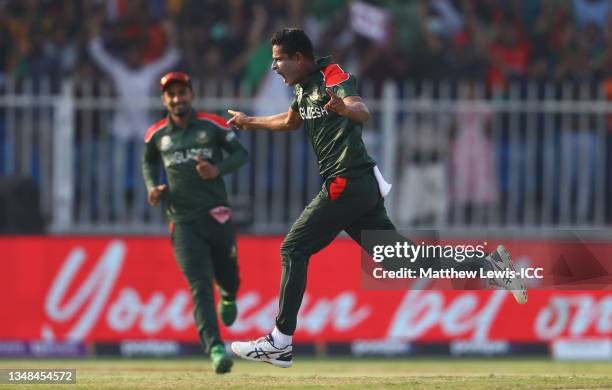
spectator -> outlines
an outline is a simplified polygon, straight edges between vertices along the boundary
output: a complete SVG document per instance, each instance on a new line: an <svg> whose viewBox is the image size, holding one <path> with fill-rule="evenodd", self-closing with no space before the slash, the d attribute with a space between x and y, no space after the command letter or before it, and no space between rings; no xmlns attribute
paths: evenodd
<svg viewBox="0 0 612 390"><path fill-rule="evenodd" d="M505 88L510 80L522 81L526 79L528 72L528 65L530 61L530 47L518 24L513 24L509 22L501 22L497 27L494 38L488 49L490 65L487 76L488 84L494 88Z"/></svg>
<svg viewBox="0 0 612 390"><path fill-rule="evenodd" d="M9 67L9 60L11 53L11 45L10 43L12 38L10 32L8 22L9 22L9 18L6 11L6 4L0 4L0 85L2 85L7 74Z"/></svg>
<svg viewBox="0 0 612 390"><path fill-rule="evenodd" d="M463 30L463 18L462 16L451 0L429 0L429 16L427 19L427 29L433 34L443 37L451 37Z"/></svg>
<svg viewBox="0 0 612 390"><path fill-rule="evenodd" d="M44 53L57 65L58 77L64 77L72 73L76 67L79 60L79 53L77 43L75 39L71 39L70 33L66 24L59 20L52 32L51 39L46 41L43 48Z"/></svg>
<svg viewBox="0 0 612 390"><path fill-rule="evenodd" d="M581 32L579 32L573 29L567 32L566 42L561 54L561 59L555 70L554 74L556 81L592 82L600 78L601 74L604 70L604 66L606 57L606 50L603 38L600 36L599 31L594 25L591 25Z"/></svg>
<svg viewBox="0 0 612 390"><path fill-rule="evenodd" d="M129 193L141 180L132 180L135 173L132 149L141 145L133 142L150 122L148 113L133 96L147 97L158 74L141 83L136 76L144 69L159 68L159 62L180 47L183 61L180 65L193 74L195 87L202 85L196 81L229 81L242 85L258 107L273 98L282 102L285 91L269 73L270 55L267 32L288 25L303 25L325 53L329 52L350 71L359 73L369 96L380 94L382 82L391 79L397 81L488 79L493 86L504 87L512 81L537 81L540 87L551 81L594 85L612 76L612 0L425 0L405 2L390 0L322 0L304 1L260 0L253 2L242 0L215 0L197 1L175 0L0 0L0 89L6 76L18 79L11 86L15 91L29 85L36 92L39 79L51 78L54 88L65 76L86 81L104 74L112 79L122 106L113 116L111 125L105 128L105 110L95 110L93 123L83 127L96 143L102 134L111 134L112 142L127 148L113 146L112 164L126 167L127 181L120 180L108 193ZM580 155L590 141L568 134L586 130L575 126L565 132L564 148L568 156ZM91 11L102 9L108 19L104 36L89 43L88 29L97 23ZM177 22L181 39L174 43L159 21L169 17ZM91 56L92 42L114 64L111 72ZM528 133L522 116L513 115L522 131L515 138L518 150L526 146L524 135ZM352 25L351 12L357 3L366 11L359 29ZM94 86L84 91L77 82L75 93L96 97L106 89ZM560 89L524 88L539 99ZM548 113L536 118L535 137L541 137ZM415 121L429 128L438 128L437 121L419 117ZM121 198L112 201L113 215L118 215L125 205ZM467 145L461 124L457 129L456 145ZM480 115L478 127L484 127L484 143L488 142L486 115ZM506 181L500 180L499 196L503 204ZM502 157L507 133L502 133L499 144ZM123 69L126 82L116 80L117 69ZM574 187L568 204L573 205L579 194ZM526 182L516 192L530 196ZM573 177L567 185L578 186L579 181ZM373 114L373 127L379 118L377 109ZM508 150L513 157L529 155ZM467 200L465 209L472 208L473 200ZM419 165L409 158L404 164ZM15 146L4 144L4 151ZM460 163L471 167L471 160ZM556 145L552 148L560 153L561 147ZM499 117L503 124L509 116ZM83 134L77 131L77 143ZM507 165L516 173L516 165ZM552 122L557 123L557 117L550 116ZM95 64L103 72L95 72ZM38 119L33 115L34 128Z"/></svg>
<svg viewBox="0 0 612 390"><path fill-rule="evenodd" d="M490 134L490 128L493 117L493 112L490 106L483 101L479 100L484 94L477 94L477 88L475 82L470 82L461 89L459 99L470 104L456 112L454 123L456 130L452 145L453 211L455 222L463 222L464 215L470 217L474 215L478 222L484 222L484 217L498 201L498 188L493 150Z"/></svg>
<svg viewBox="0 0 612 390"><path fill-rule="evenodd" d="M581 30L591 24L593 24L603 31L605 30L612 15L612 2L609 0L572 0L577 29Z"/></svg>
<svg viewBox="0 0 612 390"><path fill-rule="evenodd" d="M422 68L412 64L427 57L419 55L425 47L423 43L420 20L423 6L420 2L399 3L391 0L386 0L382 2L383 11L391 14L392 18L388 26L389 34L389 39L381 43L371 42L361 55L358 73L363 74L362 78L372 79L380 84L387 79L400 79L417 78L423 75L415 73Z"/></svg>
<svg viewBox="0 0 612 390"><path fill-rule="evenodd" d="M423 97L416 101L415 110L410 113L410 117L403 124L400 131L400 149L398 154L401 158L398 211L398 225L403 226L442 226L447 222L448 196L447 154L448 150L448 121L435 114L433 101Z"/></svg>
<svg viewBox="0 0 612 390"><path fill-rule="evenodd" d="M82 60L80 49L87 39L81 38L88 25L82 20L91 20L89 9L102 6L111 23L112 31L105 36L105 48L115 57L124 52L126 43L138 45L144 63L157 61L168 44L158 19L170 16L179 22L186 69L214 79L220 76L238 81L242 79L246 69L251 80L254 74L248 63L266 48L261 45L265 40L252 33L258 29L264 32L282 25L303 25L321 45L344 62L347 67L361 73L362 79L376 81L378 86L386 79L426 79L482 76L482 59L488 58L490 65L487 76L493 85L503 86L512 79L522 80L531 76L543 81L552 79L550 69L563 62L567 70L557 72L565 78L571 77L570 53L566 53L568 32L576 28L579 39L605 36L609 27L612 3L608 0L436 0L401 2L386 0L377 2L337 0L304 2L300 1L264 0L252 3L241 0L208 0L203 2L154 0L21 1L7 0L0 5L0 35L5 36L0 42L10 42L0 72L26 78L34 74L52 76L70 74L76 64ZM371 27L388 38L381 40L352 29L348 13L357 3L390 16L385 26ZM262 30L257 9L263 9L266 19ZM596 73L606 68L597 61L592 62ZM610 47L607 40L602 46L604 53ZM588 73L592 70L580 68L581 72Z"/></svg>
<svg viewBox="0 0 612 390"><path fill-rule="evenodd" d="M432 28L432 25L437 26L439 22L430 22L431 17L422 19L424 24L422 28L424 39L432 59L427 67L428 71L427 78L432 79L443 79L448 80L480 77L484 74L485 66L485 59L479 51L473 36L473 30L468 27L456 9L457 14L451 19L453 28L448 27L444 28L440 27ZM434 15L434 21L441 18ZM450 7L450 3L446 6Z"/></svg>
<svg viewBox="0 0 612 390"><path fill-rule="evenodd" d="M591 215L595 189L596 166L598 158L596 131L590 118L573 115L570 121L563 121L561 132L560 177L560 205L561 223L567 224L573 221L583 225Z"/></svg>
<svg viewBox="0 0 612 390"><path fill-rule="evenodd" d="M180 55L175 45L175 35L173 26L169 21L165 26L168 48L162 57L151 63L144 64L139 47L131 45L125 52L122 60L114 57L105 49L100 34L101 20L91 22L91 38L88 45L88 51L95 63L109 76L112 81L118 96L118 108L115 113L110 131L113 141L112 153L113 169L113 208L115 217L124 214L126 209L126 186L135 184L139 190L135 196L136 213L144 213L144 188L138 184L142 181L136 180L139 174L139 158L142 146L141 138L143 133L153 121L149 116L146 106L142 106L143 100L151 96L152 90L162 73L178 62Z"/></svg>
<svg viewBox="0 0 612 390"><path fill-rule="evenodd" d="M606 177L606 207L605 205L606 213L606 222L612 223L612 113L607 116L606 150L606 166L607 170ZM608 71L608 77L604 82L605 93L608 103L612 103L612 71Z"/></svg>

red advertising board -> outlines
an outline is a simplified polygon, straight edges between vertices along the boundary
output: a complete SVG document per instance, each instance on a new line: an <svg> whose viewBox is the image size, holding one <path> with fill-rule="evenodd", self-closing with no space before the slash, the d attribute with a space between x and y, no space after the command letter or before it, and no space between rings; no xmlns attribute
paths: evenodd
<svg viewBox="0 0 612 390"><path fill-rule="evenodd" d="M111 341L148 339L198 341L192 318L189 289L174 260L170 242L167 238L51 237L6 237L0 239L0 340L64 340ZM609 290L589 291L531 291L527 305L518 305L506 291L375 291L362 289L360 283L360 255L358 246L348 239L339 239L311 259L307 291L298 322L297 341L343 341L396 338L407 341L492 340L523 341L547 341L562 338L612 338L612 294ZM256 338L271 330L277 310L280 269L278 250L282 239L278 237L239 237L238 252L242 284L239 296L240 315L233 327L222 330L227 340ZM539 251L543 242L536 241L513 242L520 252L513 255L524 258Z"/></svg>

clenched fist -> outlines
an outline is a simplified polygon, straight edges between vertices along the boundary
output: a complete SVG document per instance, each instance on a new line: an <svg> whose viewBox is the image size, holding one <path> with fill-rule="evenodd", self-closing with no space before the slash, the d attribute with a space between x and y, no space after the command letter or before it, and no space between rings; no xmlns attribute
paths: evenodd
<svg viewBox="0 0 612 390"><path fill-rule="evenodd" d="M166 184L162 184L151 188L148 193L148 203L152 206L154 206L160 203L163 192L167 189L167 185Z"/></svg>
<svg viewBox="0 0 612 390"><path fill-rule="evenodd" d="M195 156L196 164L196 170L199 176L204 180L209 180L214 179L219 176L220 172L217 166L206 161L199 158L201 157Z"/></svg>

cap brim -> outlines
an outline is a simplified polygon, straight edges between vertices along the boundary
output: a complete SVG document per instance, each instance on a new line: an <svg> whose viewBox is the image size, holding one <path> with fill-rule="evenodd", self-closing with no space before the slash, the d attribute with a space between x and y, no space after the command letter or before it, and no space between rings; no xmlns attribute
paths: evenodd
<svg viewBox="0 0 612 390"><path fill-rule="evenodd" d="M169 88L169 86L175 83L179 83L185 85L190 88L192 87L190 82L184 80L178 79L171 79L173 80L168 80L162 87L162 91L166 92L165 91Z"/></svg>

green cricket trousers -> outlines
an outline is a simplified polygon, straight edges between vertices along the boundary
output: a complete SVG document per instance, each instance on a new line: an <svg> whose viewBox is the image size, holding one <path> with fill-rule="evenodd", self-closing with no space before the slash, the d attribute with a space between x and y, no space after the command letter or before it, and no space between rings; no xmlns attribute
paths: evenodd
<svg viewBox="0 0 612 390"><path fill-rule="evenodd" d="M279 313L276 319L276 326L283 334L292 335L295 331L298 313L306 286L308 265L310 257L328 245L343 230L369 254L373 253L373 243L362 242L362 231L369 230L387 231L383 242L377 243L386 245L406 242L410 245L415 245L411 240L399 234L388 217L374 173L369 172L364 175L352 178L337 177L326 181L321 190L300 215L285 238L280 248L282 269L279 304ZM478 259L458 263L451 258L428 259L427 265L435 269L444 269L470 270L483 266L483 259ZM408 263L383 261L381 264L384 268L392 270L405 265L416 270L425 263L418 261Z"/></svg>
<svg viewBox="0 0 612 390"><path fill-rule="evenodd" d="M217 315L214 302L213 280L222 299L227 300L235 300L240 283L237 260L235 233L230 220L222 224L207 214L195 220L186 222L177 222L173 224L171 236L176 260L189 285L192 296L193 311L196 325L201 341L208 354L211 347L222 342L219 331Z"/></svg>
<svg viewBox="0 0 612 390"><path fill-rule="evenodd" d="M337 177L326 181L321 190L303 211L294 224L282 243L280 251L281 255L282 270L279 303L279 313L276 319L276 326L283 334L292 335L295 331L298 313L306 286L308 265L310 257L328 245L343 230L347 232L351 238L361 245L361 230L396 230L388 216L374 174L370 172L354 178Z"/></svg>

